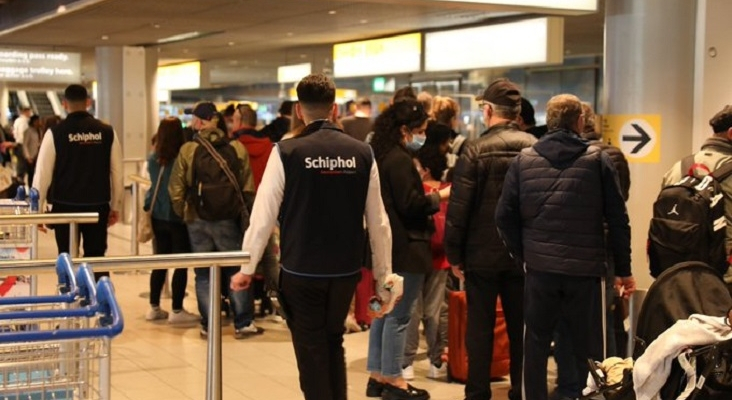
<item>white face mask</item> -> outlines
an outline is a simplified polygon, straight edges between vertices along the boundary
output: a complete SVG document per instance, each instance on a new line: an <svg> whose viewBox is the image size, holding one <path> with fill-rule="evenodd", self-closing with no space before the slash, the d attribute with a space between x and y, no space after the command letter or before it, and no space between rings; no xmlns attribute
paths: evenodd
<svg viewBox="0 0 732 400"><path fill-rule="evenodd" d="M426 140L426 135L413 135L412 137L412 141L408 143L407 144L407 148L408 148L415 151L420 149L424 144Z"/></svg>

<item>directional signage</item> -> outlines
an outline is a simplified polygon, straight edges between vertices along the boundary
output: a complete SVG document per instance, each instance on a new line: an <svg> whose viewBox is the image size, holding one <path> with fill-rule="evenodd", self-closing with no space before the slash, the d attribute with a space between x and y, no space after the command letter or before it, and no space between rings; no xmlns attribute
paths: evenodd
<svg viewBox="0 0 732 400"><path fill-rule="evenodd" d="M660 137L661 119L660 115L607 115L603 117L603 136L609 143L618 147L622 150L629 162L644 163L658 163L660 160Z"/></svg>

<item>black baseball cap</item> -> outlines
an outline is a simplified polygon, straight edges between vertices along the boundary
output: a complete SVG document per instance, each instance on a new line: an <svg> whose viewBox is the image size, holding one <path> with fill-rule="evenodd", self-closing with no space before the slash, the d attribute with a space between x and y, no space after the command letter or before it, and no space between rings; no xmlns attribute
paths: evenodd
<svg viewBox="0 0 732 400"><path fill-rule="evenodd" d="M476 97L476 101L484 101L499 105L513 107L521 104L521 95L519 89L514 83L507 79L502 78L492 82L485 90L482 95Z"/></svg>
<svg viewBox="0 0 732 400"><path fill-rule="evenodd" d="M217 112L216 106L211 102L201 102L196 104L191 112L191 114L203 120L211 120Z"/></svg>

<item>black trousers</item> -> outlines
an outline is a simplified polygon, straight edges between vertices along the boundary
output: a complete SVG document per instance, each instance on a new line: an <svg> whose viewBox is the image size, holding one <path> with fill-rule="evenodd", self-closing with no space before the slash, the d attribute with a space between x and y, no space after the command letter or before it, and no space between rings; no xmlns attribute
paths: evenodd
<svg viewBox="0 0 732 400"><path fill-rule="evenodd" d="M95 212L99 212L99 222L92 224L79 224L77 232L77 241L80 235L84 257L104 257L107 247L107 225L109 217L110 208L108 204L98 205L81 205L53 204L52 213L66 213ZM70 252L70 230L68 224L56 224L54 229L57 247L59 254L65 252ZM98 280L103 276L109 276L109 272L94 272L95 279Z"/></svg>
<svg viewBox="0 0 732 400"><path fill-rule="evenodd" d="M466 271L465 284L468 318L467 322L466 345L468 356L468 376L465 388L465 400L491 400L491 378L490 373L493 356L494 330L496 317L496 298L500 295L506 322L510 345L510 376L512 388L509 393L509 400L520 399L521 377L523 358L523 317L524 275L522 270L516 269L501 271Z"/></svg>
<svg viewBox="0 0 732 400"><path fill-rule="evenodd" d="M587 361L589 357L599 361L602 357L602 322L600 277L581 277L539 272L529 270L526 275L525 299L524 398L534 400L547 400L547 361L554 332L560 322L566 327L567 340L571 342L576 370L581 377L586 377L589 371Z"/></svg>
<svg viewBox="0 0 732 400"><path fill-rule="evenodd" d="M288 326L291 332L299 373L300 386L306 400L346 400L347 396L345 354L343 346L344 322L357 284L360 279L360 273L340 278L313 278L298 276L282 271L280 279L280 300L286 310Z"/></svg>
<svg viewBox="0 0 732 400"><path fill-rule="evenodd" d="M165 254L190 253L191 249L188 232L185 223L160 220L152 218L153 240L153 246L154 254ZM175 268L171 285L172 295L172 310L182 310L185 291L187 284L187 268ZM150 278L150 304L156 306L160 306L160 301L161 293L165 283L167 273L167 269L157 269L152 271Z"/></svg>

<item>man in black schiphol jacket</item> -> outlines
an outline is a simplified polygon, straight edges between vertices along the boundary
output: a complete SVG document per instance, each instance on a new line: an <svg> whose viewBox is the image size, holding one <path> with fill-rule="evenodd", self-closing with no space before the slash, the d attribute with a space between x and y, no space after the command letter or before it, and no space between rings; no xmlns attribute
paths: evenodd
<svg viewBox="0 0 732 400"><path fill-rule="evenodd" d="M498 235L494 219L496 205L502 190L504 177L511 161L523 149L529 147L537 141L533 136L521 131L515 121L520 111L521 99L518 88L510 81L501 79L493 82L478 100L483 102L483 113L488 129L476 140L465 145L454 170L452 190L446 219L445 247L448 259L456 275L464 276L467 301L468 316L466 338L468 357L468 374L464 396L468 400L485 400L491 398L490 376L492 359L497 297L500 293L510 344L510 372L512 388L509 394L509 400L520 399L523 339L523 307L524 273L511 258L503 242Z"/></svg>
<svg viewBox="0 0 732 400"><path fill-rule="evenodd" d="M578 135L584 124L581 103L576 96L564 94L553 97L547 104L547 122L550 132L530 149L526 149L512 161L505 179L504 188L496 210L496 224L512 255L523 264L526 274L524 302L525 307L524 364L524 399L547 400L547 360L553 333L560 320L567 325L574 352L574 359L580 376L588 376L587 358L602 359L602 331L600 303L600 278L607 273L604 223L607 223L609 245L615 261L616 287L623 287L626 298L635 290L635 281L631 274L629 221L615 170L608 155L584 141Z"/></svg>

